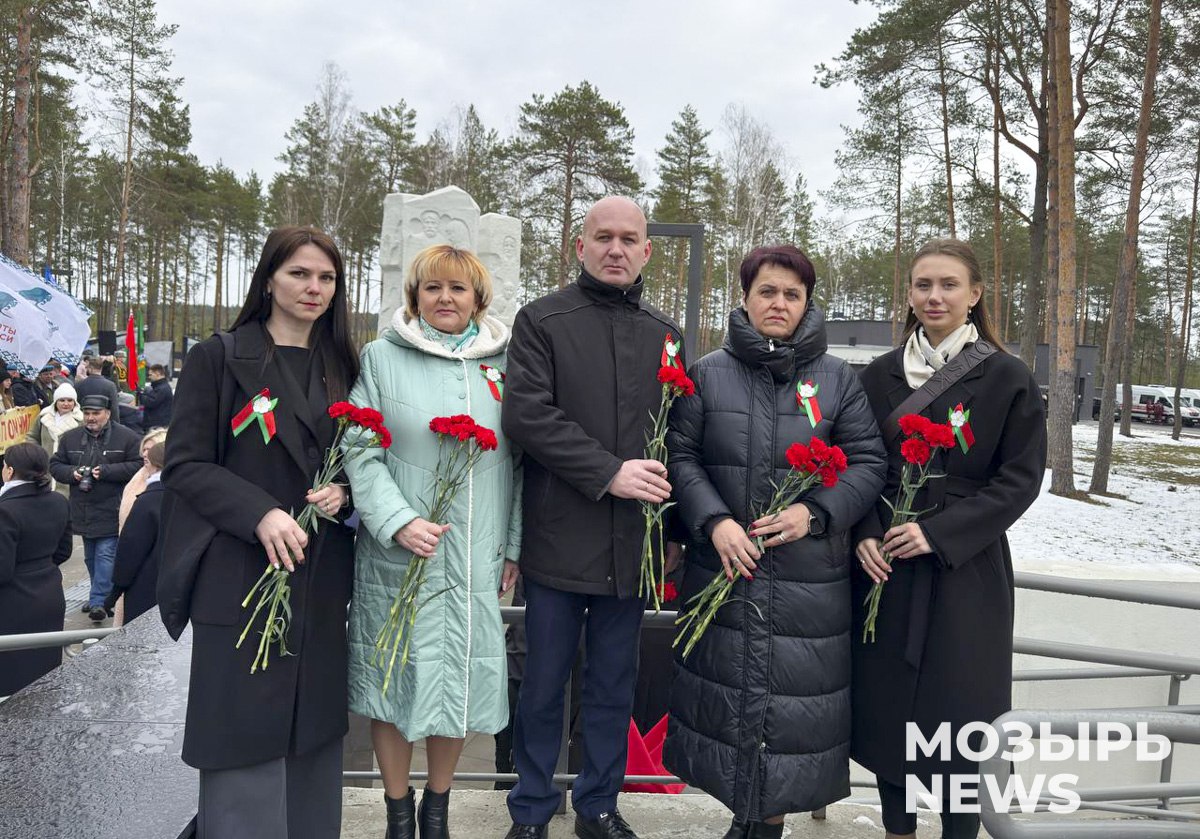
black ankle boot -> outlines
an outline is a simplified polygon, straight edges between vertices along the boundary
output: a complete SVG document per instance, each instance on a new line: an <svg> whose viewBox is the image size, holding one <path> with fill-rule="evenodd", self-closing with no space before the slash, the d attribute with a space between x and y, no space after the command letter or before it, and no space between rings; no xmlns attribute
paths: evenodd
<svg viewBox="0 0 1200 839"><path fill-rule="evenodd" d="M409 786L406 797L398 799L389 798L385 792L385 800L387 815L387 831L384 839L416 839L415 799L413 787Z"/></svg>
<svg viewBox="0 0 1200 839"><path fill-rule="evenodd" d="M747 824L739 821L734 818L728 831L723 835L722 839L747 839L749 828Z"/></svg>
<svg viewBox="0 0 1200 839"><path fill-rule="evenodd" d="M784 826L782 822L778 824L768 824L764 822L749 822L749 828L746 834L747 839L782 839Z"/></svg>
<svg viewBox="0 0 1200 839"><path fill-rule="evenodd" d="M419 832L420 839L449 839L450 835L448 831L448 806L450 790L440 793L433 792L427 786L423 792L418 814Z"/></svg>

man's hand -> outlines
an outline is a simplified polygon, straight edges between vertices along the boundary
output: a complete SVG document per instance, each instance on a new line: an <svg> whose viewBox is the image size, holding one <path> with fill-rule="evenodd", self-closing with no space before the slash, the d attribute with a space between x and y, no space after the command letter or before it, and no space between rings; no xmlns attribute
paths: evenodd
<svg viewBox="0 0 1200 839"><path fill-rule="evenodd" d="M655 460L633 459L624 462L610 484L608 492L616 497L656 503L661 503L669 497L672 490L670 483L666 479L667 470L663 464Z"/></svg>

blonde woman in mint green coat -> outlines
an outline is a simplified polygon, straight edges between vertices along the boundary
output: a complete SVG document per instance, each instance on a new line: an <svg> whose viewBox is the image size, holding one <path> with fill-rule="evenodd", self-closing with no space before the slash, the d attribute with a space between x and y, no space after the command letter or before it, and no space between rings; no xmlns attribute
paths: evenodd
<svg viewBox="0 0 1200 839"><path fill-rule="evenodd" d="M358 530L354 592L350 613L349 708L372 719L372 738L385 786L389 839L411 838L418 819L423 839L447 836L446 816L451 778L468 731L494 734L507 724L507 665L498 596L515 584L520 543L520 472L518 456L499 431L503 383L494 380L504 368L509 329L485 313L493 292L486 270L471 253L442 244L419 252L405 281L406 311L397 312L390 327L364 349L360 375L350 401L380 410L394 440L389 450L373 449L347 466L356 509L363 520ZM431 418L465 413L498 434L498 449L483 453L454 501L446 522L426 521L438 458L438 438L428 429ZM428 599L417 614L408 666L394 673L386 696L382 691L384 673L372 662L374 643L414 552L431 558L422 592ZM430 774L417 819L409 776L413 743L425 738Z"/></svg>

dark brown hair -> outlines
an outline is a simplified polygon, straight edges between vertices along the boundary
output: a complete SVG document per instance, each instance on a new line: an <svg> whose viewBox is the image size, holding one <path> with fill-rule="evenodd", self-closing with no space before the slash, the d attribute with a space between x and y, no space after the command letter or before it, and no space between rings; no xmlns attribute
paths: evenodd
<svg viewBox="0 0 1200 839"><path fill-rule="evenodd" d="M761 269L766 265L773 265L791 271L799 277L806 289L806 298L811 299L816 277L814 268L809 258L798 248L792 245L780 245L759 247L753 250L743 259L739 271L741 285L744 297L748 296L752 284Z"/></svg>
<svg viewBox="0 0 1200 839"><path fill-rule="evenodd" d="M928 256L943 255L956 259L967 268L970 285L979 288L981 292L979 299L969 310L968 321L975 325L980 337L986 340L1003 352L1008 352L997 334L985 304L986 290L979 262L971 245L963 240L945 238L929 240L917 251L910 263L909 275L909 284L912 284L912 273L918 261ZM903 340L907 340L920 324L915 312L910 305L905 325Z"/></svg>
<svg viewBox="0 0 1200 839"><path fill-rule="evenodd" d="M4 463L13 469L13 479L30 481L41 487L47 487L51 480L49 472L49 457L45 450L39 445L32 443L19 443L8 448L4 453Z"/></svg>
<svg viewBox="0 0 1200 839"><path fill-rule="evenodd" d="M254 322L265 323L271 314L272 300L267 290L267 280L303 245L313 245L326 254L334 265L336 278L335 292L329 307L313 325L310 340L310 347L322 365L328 397L333 401L345 400L359 373L359 357L351 337L344 263L338 247L328 235L313 227L287 226L270 231L248 289L246 300L230 329ZM264 329L268 346L268 359L275 349L269 332Z"/></svg>

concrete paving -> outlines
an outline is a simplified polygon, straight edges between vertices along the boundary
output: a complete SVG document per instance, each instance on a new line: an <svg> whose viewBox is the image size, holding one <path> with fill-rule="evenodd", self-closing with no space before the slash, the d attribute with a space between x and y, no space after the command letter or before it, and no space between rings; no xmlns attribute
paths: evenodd
<svg viewBox="0 0 1200 839"><path fill-rule="evenodd" d="M623 793L620 798L620 810L641 839L719 839L729 827L730 813L716 801L703 794L671 795ZM463 789L455 789L451 796L450 833L458 839L501 839L511 824L503 792ZM864 805L838 804L828 807L826 820L814 820L806 813L788 817L784 836L801 839L882 839L878 808ZM381 839L386 831L382 790L345 788L342 839ZM574 838L573 815L556 816L550 825L549 839L570 839ZM936 816L933 824L923 830L931 835L936 828Z"/></svg>

